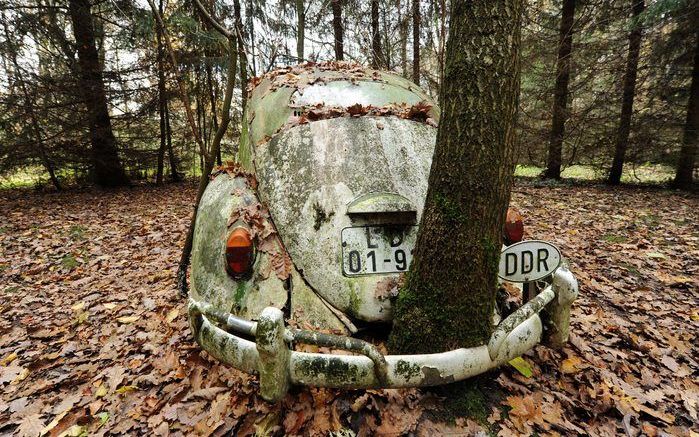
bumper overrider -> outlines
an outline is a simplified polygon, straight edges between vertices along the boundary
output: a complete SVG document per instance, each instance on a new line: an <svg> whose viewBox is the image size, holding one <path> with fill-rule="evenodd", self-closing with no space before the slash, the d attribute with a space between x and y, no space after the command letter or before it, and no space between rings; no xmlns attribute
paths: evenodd
<svg viewBox="0 0 699 437"><path fill-rule="evenodd" d="M217 359L244 372L259 374L261 396L268 401L281 400L292 384L322 387L351 388L401 388L439 385L466 379L499 366L528 351L544 338L547 344L555 347L567 342L571 306L578 294L578 284L571 272L563 266L553 273L551 284L505 319L496 327L487 345L457 349L442 353L409 355L382 355L373 344L358 339L293 328L285 325L282 311L273 307L264 308L257 321L249 321L219 310L206 303L189 299L189 320L194 337L201 347ZM290 349L293 343L308 344L351 352L355 355L343 355L301 352Z"/></svg>

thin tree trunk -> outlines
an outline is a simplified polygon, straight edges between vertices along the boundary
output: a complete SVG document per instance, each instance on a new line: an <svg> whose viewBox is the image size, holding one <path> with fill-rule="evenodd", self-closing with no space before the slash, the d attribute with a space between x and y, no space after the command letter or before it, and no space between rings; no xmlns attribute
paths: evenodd
<svg viewBox="0 0 699 437"><path fill-rule="evenodd" d="M102 71L96 46L90 0L69 0L69 11L77 47L80 75L79 79L87 111L91 143L91 160L96 182L99 186L110 187L128 185L129 181L119 160L116 141L112 129L110 116L108 111L106 94L104 87Z"/></svg>
<svg viewBox="0 0 699 437"><path fill-rule="evenodd" d="M575 6L575 0L563 0L562 13L559 36L559 47L557 61L554 100L552 111L552 125L549 144L547 168L543 175L548 178L560 179L562 160L562 147L565 131L565 122L568 116L567 112L568 90L570 71L570 60L572 48L572 42Z"/></svg>
<svg viewBox="0 0 699 437"><path fill-rule="evenodd" d="M400 48L401 66L402 76L408 79L409 75L408 70L407 49L408 27L408 20L409 14L407 13L403 16L402 6L403 8L402 0L397 0L397 8L399 25L400 43Z"/></svg>
<svg viewBox="0 0 699 437"><path fill-rule="evenodd" d="M241 93L242 101L241 105L244 111L246 107L247 101L247 87L248 83L247 70L248 69L247 56L245 50L245 42L243 36L244 32L243 32L241 16L241 10L239 0L234 0L234 14L236 31L238 38L237 37L238 49L238 55L240 66L240 71Z"/></svg>
<svg viewBox="0 0 699 437"><path fill-rule="evenodd" d="M213 124L213 130L217 131L219 126L218 122L218 118L216 114L216 98L213 80L213 75L211 66L207 65L206 67L207 83L208 92L210 101L212 118ZM222 165L221 147L219 147L215 157L217 165Z"/></svg>
<svg viewBox="0 0 699 437"><path fill-rule="evenodd" d="M686 119L684 130L683 140L678 161L676 174L673 184L676 188L691 189L693 182L693 174L699 142L699 29L696 34L694 59Z"/></svg>
<svg viewBox="0 0 699 437"><path fill-rule="evenodd" d="M519 46L523 0L505 0L500 2L453 0L451 8L452 19L446 53L447 66L441 92L444 103L430 175L427 196L410 271L394 308L394 325L389 341L391 350L400 353L426 353L485 344L491 335L503 223L509 199L514 170L515 130L520 80Z"/></svg>
<svg viewBox="0 0 699 437"><path fill-rule="evenodd" d="M224 28L210 16L198 0L194 1L202 13L214 26L220 32L228 39L228 48L229 62L221 116L221 122L212 141L212 148L209 159L205 160L205 168L200 179L193 212L178 267L178 285L181 295L187 296L188 290L186 275L190 260L197 212L201 198L210 180L209 176L214 166L214 162L211 157L216 156L230 121L230 112L232 97L235 85L235 80L237 69L237 47L235 34Z"/></svg>
<svg viewBox="0 0 699 437"><path fill-rule="evenodd" d="M177 168L177 160L173 149L172 142L172 133L170 123L169 108L168 101L166 98L164 108L166 129L167 137L167 145L168 157L170 168L170 177L173 182L180 182L181 178Z"/></svg>
<svg viewBox="0 0 699 437"><path fill-rule="evenodd" d="M304 53L305 39L305 8L303 0L296 0L297 30L297 39L296 43L297 51L297 62L300 63L304 61L305 57Z"/></svg>
<svg viewBox="0 0 699 437"><path fill-rule="evenodd" d="M372 44L372 68L379 69L384 66L381 44L381 36L379 26L379 9L378 0L371 0L371 22Z"/></svg>
<svg viewBox="0 0 699 437"><path fill-rule="evenodd" d="M420 24L421 20L420 11L420 0L412 0L412 13L413 35L413 52L412 75L412 81L419 86L420 83Z"/></svg>
<svg viewBox="0 0 699 437"><path fill-rule="evenodd" d="M632 8L631 31L629 34L629 48L623 86L621 114L613 162L610 171L608 178L608 183L612 185L618 185L621 179L626 152L628 145L633 107L640 49L642 34L642 29L641 24L638 19L645 7L644 0L631 0Z"/></svg>
<svg viewBox="0 0 699 437"><path fill-rule="evenodd" d="M342 9L341 0L331 0L332 6L333 21L332 21L334 37L334 43L335 57L337 61L344 61L343 33L342 14Z"/></svg>
<svg viewBox="0 0 699 437"><path fill-rule="evenodd" d="M186 114L188 123L195 141L199 148L199 153L204 157L209 155L199 131L191 109L191 104L184 81L178 71L178 64L172 44L167 31L162 17L152 0L147 0L156 19L157 24L160 28L165 44L166 51L168 52L172 69L179 87L180 95Z"/></svg>
<svg viewBox="0 0 699 437"><path fill-rule="evenodd" d="M383 64L382 68L389 70L393 70L393 45L391 42L392 36L393 35L389 36L389 28L390 26L387 17L388 14L385 7L381 11L380 17L381 15L382 31L380 37L380 43L383 37L383 42L382 44L383 50L381 51L382 55Z"/></svg>
<svg viewBox="0 0 699 437"><path fill-rule="evenodd" d="M159 119L160 141L157 159L156 184L163 184L164 162L164 157L167 144L167 129L165 117L166 97L166 87L164 65L164 48L162 42L162 33L160 27L156 25L157 51L158 87L158 101ZM163 0L160 0L158 6L161 16L163 11Z"/></svg>
<svg viewBox="0 0 699 437"><path fill-rule="evenodd" d="M253 77L257 74L256 61L255 51L256 45L255 45L254 22L254 16L253 11L254 7L253 0L248 0L246 6L246 28L247 38L249 41L249 47L251 54L250 65L248 66L252 68Z"/></svg>

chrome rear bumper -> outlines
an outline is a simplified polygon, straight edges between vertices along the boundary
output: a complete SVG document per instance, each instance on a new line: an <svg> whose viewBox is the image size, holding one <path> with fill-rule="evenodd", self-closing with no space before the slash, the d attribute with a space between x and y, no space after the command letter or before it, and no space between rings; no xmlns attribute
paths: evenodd
<svg viewBox="0 0 699 437"><path fill-rule="evenodd" d="M578 293L577 281L567 268L561 267L553 275L553 283L500 323L495 329L488 344L470 348L463 348L441 353L413 355L381 355L373 345L350 337L334 336L286 327L281 310L271 307L264 308L257 322L245 320L215 309L208 304L190 299L188 309L191 328L197 342L213 357L242 371L259 374L261 395L270 402L282 399L291 384L325 387L352 388L400 388L438 385L462 380L485 372L523 354L541 341L544 333L541 312L546 311L546 342L556 347L567 341L571 305ZM355 352L360 355L311 353L294 351L288 345L295 342L323 346ZM244 339L241 335L255 340Z"/></svg>

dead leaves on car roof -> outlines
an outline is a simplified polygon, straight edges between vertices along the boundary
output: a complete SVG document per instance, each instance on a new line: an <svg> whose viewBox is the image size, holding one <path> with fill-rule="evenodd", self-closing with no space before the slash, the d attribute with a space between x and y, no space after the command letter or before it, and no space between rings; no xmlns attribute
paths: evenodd
<svg viewBox="0 0 699 437"><path fill-rule="evenodd" d="M337 106L329 106L321 103L310 106L302 106L292 107L294 110L293 114L288 119L286 124L280 128L280 131L315 121L343 117L355 117L366 116L381 117L394 116L403 119L422 122L434 127L438 127L436 121L430 116L430 112L433 106L426 102L422 101L412 105L405 103L395 104L391 104L379 107L371 105L362 105L358 103L347 107Z"/></svg>
<svg viewBox="0 0 699 437"><path fill-rule="evenodd" d="M247 91L249 96L259 84L266 78L270 83L270 91L283 86L296 88L301 91L306 87L318 83L324 83L327 78L323 73L328 72L333 73L337 79L349 80L354 83L360 80L380 80L381 76L380 72L365 67L358 63L346 61L329 61L320 63L308 62L299 65L282 67L271 71L263 75L254 77L249 80Z"/></svg>

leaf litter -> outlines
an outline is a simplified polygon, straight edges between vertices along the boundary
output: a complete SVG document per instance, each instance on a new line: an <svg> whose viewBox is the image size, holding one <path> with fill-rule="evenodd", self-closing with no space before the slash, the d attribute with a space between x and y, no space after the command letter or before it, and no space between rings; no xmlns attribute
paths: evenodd
<svg viewBox="0 0 699 437"><path fill-rule="evenodd" d="M256 378L215 362L193 342L186 318L186 305L178 296L174 276L196 188L178 185L109 192L87 191L52 194L13 191L1 193L0 205L5 217L0 236L0 370L0 434L23 436L96 435L323 435L345 428L345 435L471 435L483 432L500 435L695 435L699 430L698 341L699 317L699 199L671 192L628 188L617 191L596 187L540 187L519 183L513 194L513 202L524 215L526 237L550 240L561 248L581 284L581 294L573 309L570 342L560 352L541 345L513 363L521 370L506 366L492 374L505 395L483 424L467 418L444 419L434 413L442 401L426 390L338 390L298 387L276 406L260 399ZM379 295L393 294L396 284L386 283ZM76 263L60 262L70 254ZM277 260L282 274L286 260ZM265 232L266 224L261 220L258 231ZM71 230L80 227L81 237Z"/></svg>

